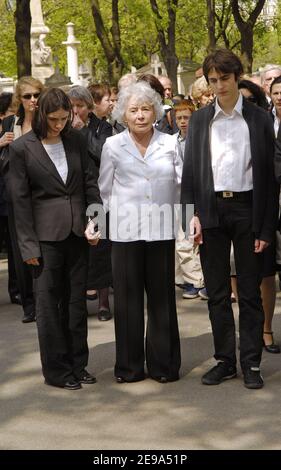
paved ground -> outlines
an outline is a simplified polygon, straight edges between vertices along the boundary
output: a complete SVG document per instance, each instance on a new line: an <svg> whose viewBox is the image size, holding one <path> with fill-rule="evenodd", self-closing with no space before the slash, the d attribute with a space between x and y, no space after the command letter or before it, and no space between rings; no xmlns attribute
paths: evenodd
<svg viewBox="0 0 281 470"><path fill-rule="evenodd" d="M103 323L98 321L95 314L96 302L89 302L89 334L90 356L89 370L97 375L98 383L73 392L46 386L42 380L35 323L21 324L21 308L10 304L6 289L7 274L5 261L0 261L0 323L1 327L0 344L0 449L93 449L154 449L281 449L281 413L280 408L281 356L264 353L262 368L266 385L263 390L252 391L244 388L240 372L238 378L214 387L203 386L200 382L201 374L214 364L211 335L206 302L199 300L183 300L179 289L177 294L182 353L181 380L174 383L160 384L148 379L141 383L117 385L113 379L114 349L113 321ZM281 298L278 294L274 327L276 340L281 342Z"/></svg>

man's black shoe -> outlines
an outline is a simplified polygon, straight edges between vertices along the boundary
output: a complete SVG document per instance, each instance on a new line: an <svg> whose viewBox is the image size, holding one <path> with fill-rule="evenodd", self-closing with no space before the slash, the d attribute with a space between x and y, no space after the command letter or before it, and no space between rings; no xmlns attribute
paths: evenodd
<svg viewBox="0 0 281 470"><path fill-rule="evenodd" d="M81 374L77 377L77 381L81 384L93 384L97 382L96 378L92 375L86 370L83 370Z"/></svg>
<svg viewBox="0 0 281 470"><path fill-rule="evenodd" d="M23 319L22 317L22 322L24 323L28 323L36 321L36 316L34 312L33 312L29 314L24 314Z"/></svg>
<svg viewBox="0 0 281 470"><path fill-rule="evenodd" d="M228 365L227 363L223 362L218 362L218 364L207 372L207 373L203 375L201 380L202 384L209 385L217 385L226 380L233 378L237 376L237 371L235 366Z"/></svg>
<svg viewBox="0 0 281 470"><path fill-rule="evenodd" d="M264 382L262 376L261 376L259 367L252 367L248 369L243 371L244 375L244 384L246 388L251 389L259 389L263 387L264 386Z"/></svg>
<svg viewBox="0 0 281 470"><path fill-rule="evenodd" d="M12 304L22 305L21 297L19 293L18 294L10 295L10 300Z"/></svg>

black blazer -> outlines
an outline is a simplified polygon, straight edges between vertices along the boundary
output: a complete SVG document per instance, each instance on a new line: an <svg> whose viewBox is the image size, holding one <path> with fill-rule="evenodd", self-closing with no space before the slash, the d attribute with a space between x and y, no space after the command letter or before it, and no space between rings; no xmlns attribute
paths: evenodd
<svg viewBox="0 0 281 470"><path fill-rule="evenodd" d="M278 189L274 177L273 161L274 155L274 135L272 122L267 112L243 98L243 116L249 128L253 175L253 216L252 225L255 236L259 239L271 242L273 238L273 234L276 229L278 213ZM213 178L209 140L209 132L210 124L215 112L215 107L213 103L195 112L190 119L184 161L181 191L181 202L185 207L185 204L193 204L198 215L203 229L217 227L219 224ZM184 218L182 226L186 229L186 222ZM183 218L185 213L184 209Z"/></svg>
<svg viewBox="0 0 281 470"><path fill-rule="evenodd" d="M39 241L60 241L66 239L72 231L78 236L84 237L86 214L86 206L93 203L102 203L95 175L89 172L88 163L87 144L79 131L70 130L68 134L62 137L68 165L68 173L66 185L62 180L53 163L46 152L42 144L33 131L31 131L10 144L10 159L9 184L11 189L19 247L24 260L40 256L40 248Z"/></svg>

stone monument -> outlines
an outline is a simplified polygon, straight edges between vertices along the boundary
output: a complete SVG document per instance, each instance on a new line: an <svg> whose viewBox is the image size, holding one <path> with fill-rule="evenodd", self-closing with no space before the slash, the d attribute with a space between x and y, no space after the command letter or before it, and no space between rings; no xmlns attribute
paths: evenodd
<svg viewBox="0 0 281 470"><path fill-rule="evenodd" d="M42 11L41 0L30 0L30 7L32 20L31 29L31 49L32 71L32 76L39 79L44 83L46 79L51 76L54 72L52 64L52 52L50 47L45 44L45 39L48 33L50 32L48 27L44 23Z"/></svg>
<svg viewBox="0 0 281 470"><path fill-rule="evenodd" d="M78 57L77 46L81 43L75 38L74 31L74 24L70 22L66 24L67 28L67 40L62 42L62 44L66 45L67 49L67 60L68 70L67 74L70 78L74 85L80 84L79 81Z"/></svg>

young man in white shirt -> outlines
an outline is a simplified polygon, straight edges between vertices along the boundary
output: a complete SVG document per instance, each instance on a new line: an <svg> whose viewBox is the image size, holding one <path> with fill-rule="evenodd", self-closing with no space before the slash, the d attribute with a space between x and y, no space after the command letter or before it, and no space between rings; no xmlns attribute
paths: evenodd
<svg viewBox="0 0 281 470"><path fill-rule="evenodd" d="M184 205L193 203L196 216L193 219L195 243L200 244L201 263L209 299L209 310L214 339L216 365L202 377L202 383L208 385L218 385L224 380L236 377L235 325L231 303L230 268L230 247L233 242L236 267L239 302L240 360L245 386L251 389L263 388L263 380L260 373L264 315L259 288L261 279L263 252L271 241L276 227L277 211L277 195L273 169L274 139L272 124L267 113L253 104L245 101L238 91L238 80L244 70L239 58L229 50L219 49L206 57L203 66L204 75L216 95L215 102L193 114L189 126L182 180L182 191L181 200Z"/></svg>

